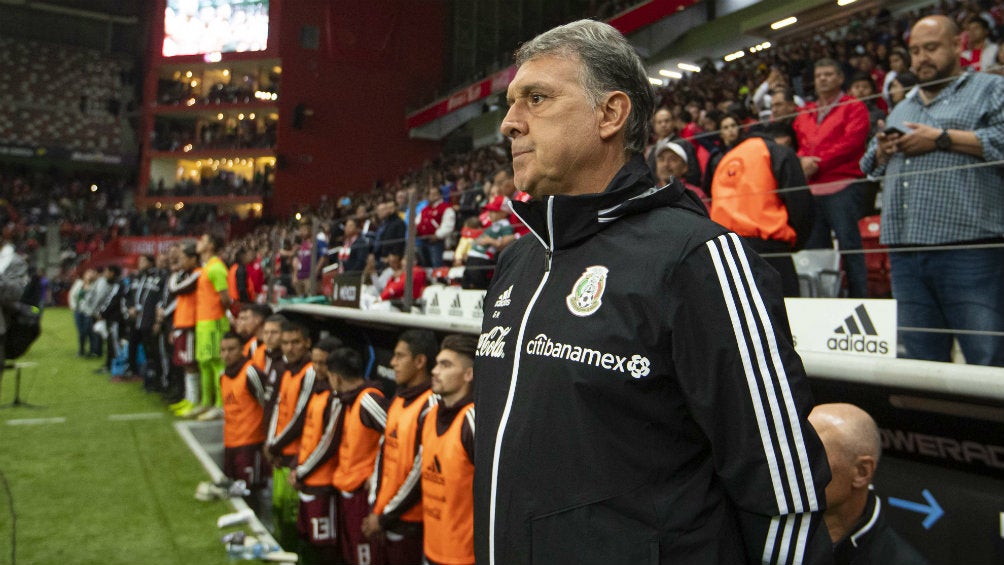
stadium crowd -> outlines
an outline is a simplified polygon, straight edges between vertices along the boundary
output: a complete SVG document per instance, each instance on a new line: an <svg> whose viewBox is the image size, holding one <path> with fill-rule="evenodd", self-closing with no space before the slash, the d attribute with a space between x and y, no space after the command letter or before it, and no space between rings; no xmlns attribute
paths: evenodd
<svg viewBox="0 0 1004 565"><path fill-rule="evenodd" d="M128 185L117 179L71 177L12 168L0 171L0 187L14 236L29 255L45 245L48 229L59 229L61 272L49 285L52 302L64 289L79 329L78 356L104 358L98 370L118 381L142 381L146 390L163 393L178 417L224 420L225 473L250 487L249 502L260 512L271 513L278 541L313 562L412 563L424 556L431 563L473 563L472 502L460 494L471 492L474 406L471 391L475 343L465 336L451 336L438 344L431 332L409 331L400 335L393 352L394 383L369 378L367 354L343 336L316 336L306 327L272 312L267 304L276 298L316 295L323 270L362 275L372 303L397 303L404 295L406 232L413 223L417 236L414 299L434 280L486 289L499 252L528 231L507 203L528 198L516 189L505 142L455 155L445 155L363 193L323 201L291 218L225 240L220 229L229 219L205 207L138 212L130 206ZM879 11L815 32L808 46L797 40L721 68L711 66L659 90L652 137L644 152L657 179L680 178L706 204L713 218L743 236L753 248L777 260L777 269L792 282L791 253L804 247L832 248L834 236L843 255L848 297L868 297L868 269L862 249L858 220L876 211L875 192L889 173L870 168L893 135L885 120L910 89L933 79L911 65L908 33L922 14L893 15ZM1002 53L991 41L1002 34L1004 3L992 5L946 4L931 9L949 15L963 29L966 52L960 65L981 73L1000 73ZM142 256L128 273L118 265L90 266L85 261L119 235L191 235L162 256ZM768 188L752 197L748 185L728 183L729 172L739 165L757 172ZM739 221L749 201L761 204L752 226ZM847 155L836 168L819 156L832 149ZM875 497L864 488L854 495L866 504ZM824 132L820 113L838 123ZM1002 352L992 350L984 362L993 365ZM993 101L962 98L960 106ZM797 277L787 293L798 295ZM877 463L877 449L863 456ZM444 508L443 497L461 501Z"/></svg>
<svg viewBox="0 0 1004 565"><path fill-rule="evenodd" d="M789 256L800 248L832 248L834 235L842 257L847 297L889 296L889 258L884 254L863 252L858 220L877 213L882 200L875 198L881 183L868 178L857 165L878 133L878 125L919 79L909 70L908 31L920 13L893 15L878 10L865 19L855 18L813 33L809 42L793 41L713 70L713 65L656 91L662 104L653 117L653 136L645 155L660 182L679 176L708 206L713 218L742 234L781 271L788 296L803 294ZM507 199L525 199L514 187L506 142L466 152L442 156L390 181L377 181L370 191L326 199L283 222L264 225L230 240L222 253L230 264L246 252L247 262L263 274L257 292L298 298L318 293L323 270L362 274L369 298L363 304L400 300L404 291L408 195L414 195L417 239L414 297L419 298L425 285L435 281L458 284L468 288L486 288L498 252L528 230L508 211ZM91 193L84 182L8 173L1 177L3 193L15 210L28 247L33 248L53 221L59 222L65 257L85 258L118 235L191 235L228 219L204 207L136 212L124 203L128 190L120 183L99 182L101 189ZM774 154L785 144L797 152L797 160L773 158L787 167L772 172L791 230L766 235L762 225L747 234L734 220L739 211L728 202L743 202L745 197L714 199L715 192L742 189L713 182L726 154L737 160L743 140L764 138ZM1001 4L980 7L974 4L938 5L924 13L948 12L963 32L963 64L971 70L977 59L998 59L1003 51L980 32L1001 29ZM831 170L812 163L811 152L821 153L845 152L844 164ZM830 129L819 128L808 117L827 100L831 103ZM78 261L68 261L62 274L51 284L54 294L70 285ZM194 194L217 194L212 181L188 190ZM828 85L815 76L819 68L832 70ZM1001 72L986 61L984 72Z"/></svg>

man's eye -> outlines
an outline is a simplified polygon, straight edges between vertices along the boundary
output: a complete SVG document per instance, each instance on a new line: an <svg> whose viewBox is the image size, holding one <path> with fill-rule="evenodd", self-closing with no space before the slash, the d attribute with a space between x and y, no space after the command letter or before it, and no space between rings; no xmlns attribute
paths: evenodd
<svg viewBox="0 0 1004 565"><path fill-rule="evenodd" d="M529 96L530 101L534 104L538 104L543 101L545 97L543 95L537 94L533 94Z"/></svg>

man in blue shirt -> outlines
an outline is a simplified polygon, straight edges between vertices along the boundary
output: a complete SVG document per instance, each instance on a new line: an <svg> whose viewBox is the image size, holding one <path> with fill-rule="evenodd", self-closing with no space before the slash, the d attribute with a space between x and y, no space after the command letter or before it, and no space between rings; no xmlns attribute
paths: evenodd
<svg viewBox="0 0 1004 565"><path fill-rule="evenodd" d="M898 324L904 328L921 328L925 331L902 331L907 358L950 362L953 336L958 339L967 363L1004 366L1004 202L1000 161L1004 158L1004 78L983 73L963 72L960 64L961 42L956 24L942 15L919 19L911 32L909 44L913 68L921 83L890 113L883 133L878 134L861 161L861 170L873 177L884 176L881 242L894 248L890 254L893 294L898 302Z"/></svg>

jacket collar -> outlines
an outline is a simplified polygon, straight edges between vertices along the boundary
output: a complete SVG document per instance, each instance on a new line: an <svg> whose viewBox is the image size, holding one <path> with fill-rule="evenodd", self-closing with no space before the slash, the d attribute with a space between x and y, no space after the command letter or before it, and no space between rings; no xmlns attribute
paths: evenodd
<svg viewBox="0 0 1004 565"><path fill-rule="evenodd" d="M707 212L697 197L675 178L667 186L657 187L643 156L635 155L621 168L603 192L579 195L553 195L525 202L511 201L513 212L531 231L536 238L549 250L568 248L594 235L621 218L668 206L685 209L697 214L707 216Z"/></svg>
<svg viewBox="0 0 1004 565"><path fill-rule="evenodd" d="M869 489L867 501L861 515L848 534L834 544L833 548L837 563L850 562L849 556L853 555L860 546L868 544L871 539L881 527L880 521L882 516L881 501L875 494L873 490Z"/></svg>

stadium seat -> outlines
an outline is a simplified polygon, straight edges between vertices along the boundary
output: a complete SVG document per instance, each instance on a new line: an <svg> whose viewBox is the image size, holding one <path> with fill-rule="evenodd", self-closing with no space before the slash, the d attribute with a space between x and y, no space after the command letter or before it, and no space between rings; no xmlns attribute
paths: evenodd
<svg viewBox="0 0 1004 565"><path fill-rule="evenodd" d="M797 252L792 257L799 280L800 294L803 297L834 298L839 297L843 280L843 276L840 270L840 255L837 250L829 249L809 249Z"/></svg>
<svg viewBox="0 0 1004 565"><path fill-rule="evenodd" d="M870 252L868 251L887 248L880 243L881 223L881 215L863 217L859 222L859 228L862 240L863 249L866 251L865 255L868 277L868 292L870 297L887 297L891 296L890 266L888 253Z"/></svg>

